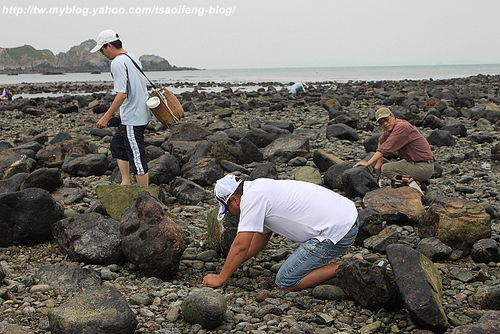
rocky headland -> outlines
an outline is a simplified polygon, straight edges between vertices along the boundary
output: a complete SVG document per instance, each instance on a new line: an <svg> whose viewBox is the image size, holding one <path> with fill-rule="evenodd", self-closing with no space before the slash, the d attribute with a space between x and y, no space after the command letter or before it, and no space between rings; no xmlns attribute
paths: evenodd
<svg viewBox="0 0 500 334"><path fill-rule="evenodd" d="M500 76L479 76L448 80L312 83L301 97L292 95L279 83L257 83L263 87L255 91L236 91L227 83L221 92L206 91L207 85L199 84L193 90L178 95L187 114L180 124L167 128L153 120L146 131L151 188L118 187L119 175L108 148L114 128L98 129L94 125L113 99L110 83L21 84L11 87L19 94L65 92L64 96L0 101L0 230L0 333L117 333L396 333L496 333L500 332L499 177ZM259 255L245 263L221 289L200 289L203 276L220 269L235 232L236 218L230 216L220 224L215 219L216 200L212 196L214 182L229 171L248 179L263 177L303 180L320 184L352 198L360 211L362 226L355 245L344 256L337 277L315 288L297 292L282 291L274 285L274 277L281 263L298 246L276 235ZM374 124L373 113L381 105L389 106L397 116L416 124L432 145L437 167L424 196L410 188L380 188L368 169L350 167L374 151L379 130Z"/></svg>

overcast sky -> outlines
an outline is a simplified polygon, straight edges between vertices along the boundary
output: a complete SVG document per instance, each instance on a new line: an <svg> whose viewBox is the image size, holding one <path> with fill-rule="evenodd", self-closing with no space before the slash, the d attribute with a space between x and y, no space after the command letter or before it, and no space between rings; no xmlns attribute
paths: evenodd
<svg viewBox="0 0 500 334"><path fill-rule="evenodd" d="M44 0L0 0L0 24L1 30L0 47L12 47L28 44L40 49L47 48L56 53L67 50L87 39L95 38L102 29L113 29L119 33L126 50L138 55L149 54L161 55L175 65L203 68L238 68L340 66L404 65L479 64L500 64L500 0L312 0L247 0L243 1L197 0L174 1L166 0L118 0L106 1ZM110 13L138 7L156 9L158 14L117 14ZM50 15L39 13L52 7L62 8L67 12Z"/></svg>

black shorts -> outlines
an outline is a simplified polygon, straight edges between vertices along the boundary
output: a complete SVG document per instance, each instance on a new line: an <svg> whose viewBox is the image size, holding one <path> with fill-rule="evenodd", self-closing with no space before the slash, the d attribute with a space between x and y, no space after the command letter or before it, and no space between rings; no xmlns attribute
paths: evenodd
<svg viewBox="0 0 500 334"><path fill-rule="evenodd" d="M145 156L144 132L147 125L140 126L124 125L119 125L115 134L113 137L110 145L112 157L121 160L129 161L131 167L134 174L139 175L143 175L148 172L148 168Z"/></svg>

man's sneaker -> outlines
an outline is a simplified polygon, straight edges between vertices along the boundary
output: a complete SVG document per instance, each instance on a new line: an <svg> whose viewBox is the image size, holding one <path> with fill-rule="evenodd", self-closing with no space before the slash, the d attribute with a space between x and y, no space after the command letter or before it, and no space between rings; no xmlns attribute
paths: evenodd
<svg viewBox="0 0 500 334"><path fill-rule="evenodd" d="M424 193L420 187L417 183L416 181L411 181L413 182L410 182L408 186L413 188L419 191L422 196L424 196Z"/></svg>

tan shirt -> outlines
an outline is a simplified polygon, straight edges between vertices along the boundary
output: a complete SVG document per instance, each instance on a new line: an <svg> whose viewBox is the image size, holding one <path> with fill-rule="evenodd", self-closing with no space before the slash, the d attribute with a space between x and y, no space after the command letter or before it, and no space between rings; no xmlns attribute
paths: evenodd
<svg viewBox="0 0 500 334"><path fill-rule="evenodd" d="M380 136L379 139L377 151L378 151L385 155L391 152L397 152L399 156L408 161L414 162L430 160L433 160L433 155L429 143L417 129L417 128L405 120L397 119L396 124L391 132L387 132Z"/></svg>

